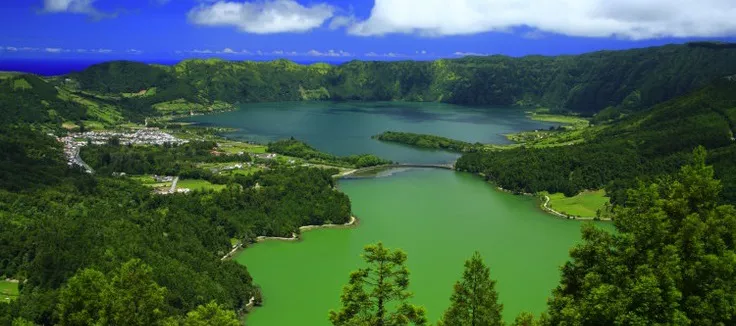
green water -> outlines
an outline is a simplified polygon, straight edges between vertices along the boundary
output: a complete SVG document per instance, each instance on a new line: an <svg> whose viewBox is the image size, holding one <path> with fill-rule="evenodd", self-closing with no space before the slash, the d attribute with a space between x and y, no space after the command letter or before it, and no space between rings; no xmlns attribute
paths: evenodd
<svg viewBox="0 0 736 326"><path fill-rule="evenodd" d="M497 289L503 304L505 319L510 320L520 311L540 312L544 310L546 299L559 280L559 268L567 259L569 250L579 239L580 222L557 219L539 210L535 199L499 192L476 176L449 171L430 169L410 169L382 178L340 181L340 189L351 197L354 212L360 219L359 227L349 229L323 229L304 232L302 242L269 241L254 245L236 257L237 261L246 265L257 283L261 285L264 293L264 306L253 311L247 318L248 325L326 325L328 309L338 309L341 287L347 282L349 273L362 264L359 255L366 244L382 241L389 247L402 248L407 252L415 303L425 306L431 321L436 321L447 306L453 283L461 276L464 260L478 249L491 268L492 277L498 280Z"/></svg>
<svg viewBox="0 0 736 326"><path fill-rule="evenodd" d="M382 177L370 179L341 180L338 187L351 197L354 214L360 218L360 226L350 229L322 229L305 232L301 242L266 241L242 251L235 259L245 265L264 292L264 306L253 311L247 318L248 325L326 325L328 310L339 308L339 296L350 272L362 265L359 255L365 245L381 241L390 247L401 248L408 252L414 302L426 306L431 321L436 321L447 306L453 283L460 278L464 262L475 250L479 250L490 266L505 310L505 319L511 321L519 311L542 312L546 299L559 280L559 267L567 260L569 248L580 238L578 222L558 219L539 210L537 200L499 192L479 177L445 170L409 169L391 173L381 173ZM506 143L505 134L525 130L547 128L552 124L531 121L518 109L472 108L432 103L295 103L244 104L238 111L187 118L198 123L238 128L227 137L263 143L293 136L327 152L339 155L370 153L403 163L442 163L454 161L459 155L442 151L429 151L373 140L371 136L387 130L434 134L471 142Z"/></svg>

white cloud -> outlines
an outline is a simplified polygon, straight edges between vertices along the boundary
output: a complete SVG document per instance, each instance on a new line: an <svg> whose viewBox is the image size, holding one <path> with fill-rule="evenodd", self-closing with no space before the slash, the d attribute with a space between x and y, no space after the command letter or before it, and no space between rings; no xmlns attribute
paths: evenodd
<svg viewBox="0 0 736 326"><path fill-rule="evenodd" d="M392 52L385 53L367 52L369 53L365 53L364 56L369 57L384 57L393 58L402 57L406 57L406 55L400 53L396 53Z"/></svg>
<svg viewBox="0 0 736 326"><path fill-rule="evenodd" d="M306 53L307 56L320 56L339 57L348 57L352 56L352 54L348 52L341 50L336 51L331 49L330 50L323 52L322 52L315 50L311 50Z"/></svg>
<svg viewBox="0 0 736 326"><path fill-rule="evenodd" d="M226 48L222 50L222 53L229 54L233 54L238 53L230 48Z"/></svg>
<svg viewBox="0 0 736 326"><path fill-rule="evenodd" d="M104 49L100 48L102 49L93 49L89 51L91 52L105 54L111 53L114 52L110 49Z"/></svg>
<svg viewBox="0 0 736 326"><path fill-rule="evenodd" d="M44 0L44 4L42 12L49 13L69 13L84 14L96 19L100 19L114 16L114 14L108 14L101 12L94 7L93 4L96 0Z"/></svg>
<svg viewBox="0 0 736 326"><path fill-rule="evenodd" d="M320 3L309 6L304 6L293 0L263 0L261 1L219 1L215 3L203 3L189 11L188 16L189 21L197 25L210 26L233 26L246 33L265 34L291 32L305 32L321 26L327 20L333 16L335 8L327 4Z"/></svg>
<svg viewBox="0 0 736 326"><path fill-rule="evenodd" d="M40 50L39 48L29 47L20 47L10 46L6 46L4 47L0 47L0 51L15 52L36 52Z"/></svg>
<svg viewBox="0 0 736 326"><path fill-rule="evenodd" d="M458 56L487 56L490 54L471 52L466 52L456 51L458 52L454 52L453 55Z"/></svg>
<svg viewBox="0 0 736 326"><path fill-rule="evenodd" d="M329 29L333 30L352 25L357 21L355 17L353 16L336 16L330 21L329 26L328 24Z"/></svg>
<svg viewBox="0 0 736 326"><path fill-rule="evenodd" d="M126 52L129 54L139 55L143 53L143 51L135 49L128 49Z"/></svg>
<svg viewBox="0 0 736 326"><path fill-rule="evenodd" d="M45 51L51 53L60 53L64 50L60 48L46 48Z"/></svg>
<svg viewBox="0 0 736 326"><path fill-rule="evenodd" d="M522 0L376 0L370 15L366 20L350 24L347 29L350 34L366 36L396 33L418 34L424 36L464 35L493 31L510 31L522 26L537 31L583 37L616 37L636 40L666 37L715 37L736 35L736 1L730 0Z"/></svg>
<svg viewBox="0 0 736 326"><path fill-rule="evenodd" d="M523 37L529 39L541 39L545 37L545 36L544 32L537 30L533 30L535 31L530 31L523 34Z"/></svg>

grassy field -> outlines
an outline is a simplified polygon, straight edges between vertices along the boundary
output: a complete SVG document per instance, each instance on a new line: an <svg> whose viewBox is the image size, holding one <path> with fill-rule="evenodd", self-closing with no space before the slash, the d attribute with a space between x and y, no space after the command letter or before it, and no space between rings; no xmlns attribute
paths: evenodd
<svg viewBox="0 0 736 326"><path fill-rule="evenodd" d="M150 175L132 175L134 176L130 176L130 178L139 182L146 186L156 188L166 187L170 187L171 186L171 182L160 182L162 183L156 182L156 180Z"/></svg>
<svg viewBox="0 0 736 326"><path fill-rule="evenodd" d="M529 116L532 120L558 123L571 125L578 126L585 126L589 125L589 121L586 119L580 117L567 115L563 115L540 113L531 113Z"/></svg>
<svg viewBox="0 0 736 326"><path fill-rule="evenodd" d="M229 176L238 175L251 175L261 170L260 168L256 167L245 167L241 169L225 170L220 172L220 174Z"/></svg>
<svg viewBox="0 0 736 326"><path fill-rule="evenodd" d="M237 154L241 152L248 153L265 153L268 146L251 144L241 142L231 141L218 141L219 149L225 152L232 154Z"/></svg>
<svg viewBox="0 0 736 326"><path fill-rule="evenodd" d="M572 215L584 217L595 217L598 210L604 207L605 203L609 202L609 198L605 196L605 190L599 190L595 191L585 191L573 197L566 197L561 193L549 194L550 201L549 206L555 210L568 215Z"/></svg>
<svg viewBox="0 0 736 326"><path fill-rule="evenodd" d="M184 179L179 181L177 184L177 188L187 188L193 190L206 190L210 189L218 191L224 189L225 185L212 184L208 181L199 179Z"/></svg>
<svg viewBox="0 0 736 326"><path fill-rule="evenodd" d="M0 280L0 300L7 302L7 301L16 299L18 297L19 293L18 287L18 283L3 281L5 280Z"/></svg>

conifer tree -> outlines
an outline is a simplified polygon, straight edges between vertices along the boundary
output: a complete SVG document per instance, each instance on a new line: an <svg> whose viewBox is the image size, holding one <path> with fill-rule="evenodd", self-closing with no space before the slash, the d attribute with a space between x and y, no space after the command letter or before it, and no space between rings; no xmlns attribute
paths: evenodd
<svg viewBox="0 0 736 326"><path fill-rule="evenodd" d="M425 313L423 308L410 304L407 300L413 295L408 291L409 281L409 272L405 265L406 255L402 250L391 250L385 247L380 242L375 245L365 246L363 257L368 266L351 273L349 282L343 289L341 299L343 307L338 311L330 311L329 318L333 325L366 325L377 326L426 325Z"/></svg>
<svg viewBox="0 0 736 326"><path fill-rule="evenodd" d="M504 325L501 317L503 305L498 303L498 295L495 289L496 282L490 278L490 270L484 263L479 252L476 251L470 259L465 262L465 269L462 280L457 282L454 286L454 291L450 299L451 305L446 311L439 325L454 326L489 326Z"/></svg>

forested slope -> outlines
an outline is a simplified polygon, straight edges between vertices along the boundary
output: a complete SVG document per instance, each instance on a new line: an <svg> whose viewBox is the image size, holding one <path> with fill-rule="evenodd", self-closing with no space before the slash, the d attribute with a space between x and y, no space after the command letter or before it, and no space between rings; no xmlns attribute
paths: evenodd
<svg viewBox="0 0 736 326"><path fill-rule="evenodd" d="M170 67L129 62L110 62L93 66L81 72L69 75L84 90L107 93L134 92L157 87L156 96L137 99L148 104L182 98L195 103L285 101L310 100L380 100L437 101L470 105L539 105L591 115L606 108L610 111L627 112L640 110L703 86L719 77L736 74L736 49L729 47L713 47L701 42L687 45L676 45L620 51L603 51L574 56L543 57L533 56L518 58L503 56L471 57L430 61L397 61L393 62L353 61L336 66L324 64L301 65L285 60L266 62L207 60L187 60Z"/></svg>
<svg viewBox="0 0 736 326"><path fill-rule="evenodd" d="M68 167L61 153L61 144L53 137L25 126L0 126L0 148L3 154L0 160L0 277L19 280L21 290L17 299L10 301L0 300L0 325L10 325L13 319L20 317L39 325L63 324L176 325L190 312L213 301L226 310L241 310L257 292L246 269L231 260L222 261L221 257L231 250L231 238L247 243L260 235L289 236L302 225L347 222L350 217L350 202L347 196L335 190L332 175L338 171L312 168L273 168L267 171L220 180L229 184L223 191L196 191L186 194L154 195L150 188L126 177L104 177L110 173L92 175ZM191 164L178 166L183 159L210 161L222 159L199 149L212 145L194 143L181 148L167 147L88 146L91 156L104 158L93 162L100 171L120 171L136 172L139 167L155 169L192 169Z"/></svg>
<svg viewBox="0 0 736 326"><path fill-rule="evenodd" d="M506 150L469 153L460 158L456 165L458 169L483 173L502 187L522 192L551 191L573 195L584 189L598 189L605 186L616 202L622 203L625 195L623 190L634 185L635 178L648 179L674 172L685 163L690 152L700 144L710 150L709 163L714 165L717 177L722 179L724 186L723 196L730 201L736 201L736 180L733 176L736 171L732 158L736 149L731 128L732 118L736 113L736 81L723 78L718 81L687 95L668 101L609 125L598 128L597 132L587 134L589 138L582 144L549 148L521 148Z"/></svg>

